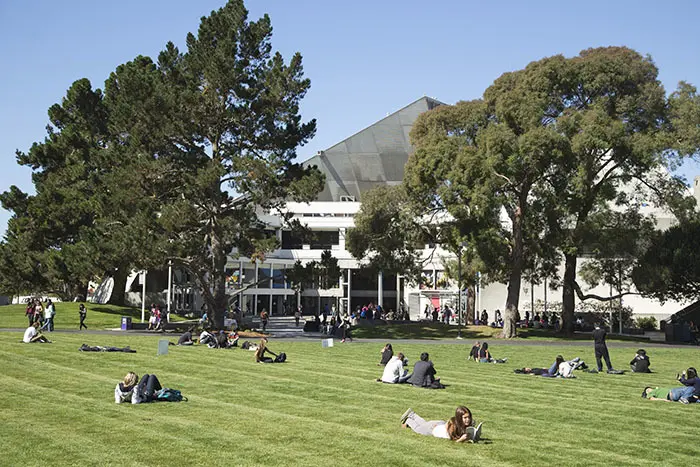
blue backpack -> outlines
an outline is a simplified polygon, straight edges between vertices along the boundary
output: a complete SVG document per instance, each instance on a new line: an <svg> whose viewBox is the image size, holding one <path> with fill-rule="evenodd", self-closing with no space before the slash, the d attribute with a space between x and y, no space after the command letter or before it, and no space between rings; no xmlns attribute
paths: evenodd
<svg viewBox="0 0 700 467"><path fill-rule="evenodd" d="M187 398L182 395L180 390L168 388L163 388L156 392L155 399L157 401L165 401L174 402L187 401Z"/></svg>

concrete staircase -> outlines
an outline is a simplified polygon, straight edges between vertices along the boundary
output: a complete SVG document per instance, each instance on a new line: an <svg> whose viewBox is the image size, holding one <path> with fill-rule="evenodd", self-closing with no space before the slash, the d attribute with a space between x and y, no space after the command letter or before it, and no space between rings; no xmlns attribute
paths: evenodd
<svg viewBox="0 0 700 467"><path fill-rule="evenodd" d="M301 318L298 328L295 324L295 320L293 316L272 316L269 320L266 330L269 333L274 337L283 337L287 338L292 337L301 337L308 336L309 333L304 333L303 330L305 319ZM256 323L256 327L260 328L259 318Z"/></svg>

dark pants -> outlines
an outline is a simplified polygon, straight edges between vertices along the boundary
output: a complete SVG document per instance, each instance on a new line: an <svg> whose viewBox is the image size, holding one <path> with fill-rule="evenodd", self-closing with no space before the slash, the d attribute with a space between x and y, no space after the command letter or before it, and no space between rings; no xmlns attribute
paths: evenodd
<svg viewBox="0 0 700 467"><path fill-rule="evenodd" d="M80 325L79 330L80 330L84 327L85 329L89 328L85 325L84 320L86 319L86 315L81 314L80 317Z"/></svg>
<svg viewBox="0 0 700 467"><path fill-rule="evenodd" d="M140 381L138 387L138 392L142 399L142 402L152 402L154 398L154 393L162 388L156 375L154 374L145 374Z"/></svg>
<svg viewBox="0 0 700 467"><path fill-rule="evenodd" d="M595 357L598 371L602 371L603 367L601 359L602 358L604 359L608 370L612 370L613 368L611 363L607 346L595 346Z"/></svg>

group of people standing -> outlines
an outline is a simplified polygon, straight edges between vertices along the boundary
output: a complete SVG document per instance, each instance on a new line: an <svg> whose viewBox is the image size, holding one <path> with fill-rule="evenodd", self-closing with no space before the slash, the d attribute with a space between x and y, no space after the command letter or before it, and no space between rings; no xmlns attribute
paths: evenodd
<svg viewBox="0 0 700 467"><path fill-rule="evenodd" d="M56 305L52 299L47 299L45 306L39 298L28 299L25 315L28 320L28 329L24 332L30 332L30 328L35 328L37 332L42 331L53 332L55 328ZM84 304L80 303L78 312L80 319L79 330L88 328L85 322L87 315L87 310Z"/></svg>
<svg viewBox="0 0 700 467"><path fill-rule="evenodd" d="M54 326L55 306L51 299L47 299L45 307L39 298L28 299L25 315L28 319L28 325L31 327L34 323L39 322L41 330L45 330L50 332L54 330Z"/></svg>

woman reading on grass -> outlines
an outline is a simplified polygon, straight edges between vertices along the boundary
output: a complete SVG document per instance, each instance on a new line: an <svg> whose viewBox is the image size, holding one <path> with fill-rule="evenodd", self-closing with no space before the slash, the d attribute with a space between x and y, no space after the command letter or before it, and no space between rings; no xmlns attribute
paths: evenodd
<svg viewBox="0 0 700 467"><path fill-rule="evenodd" d="M410 408L404 413L401 419L402 426L411 428L413 431L419 434L452 440L456 442L463 442L467 441L476 442L480 439L481 429L481 423L475 428L473 424L472 414L468 408L464 406L458 406L455 412L455 416L446 421L437 420L427 421L420 417Z"/></svg>

